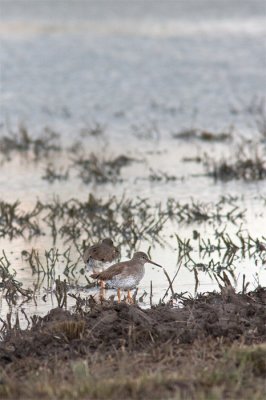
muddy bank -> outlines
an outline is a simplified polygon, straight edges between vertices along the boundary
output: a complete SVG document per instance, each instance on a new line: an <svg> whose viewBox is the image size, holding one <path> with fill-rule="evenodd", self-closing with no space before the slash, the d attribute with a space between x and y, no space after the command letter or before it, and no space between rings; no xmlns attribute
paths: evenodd
<svg viewBox="0 0 266 400"><path fill-rule="evenodd" d="M40 361L51 362L55 359L75 359L97 351L107 355L122 349L132 352L138 351L164 343L183 344L192 344L195 340L224 337L228 344L240 339L245 344L256 344L266 342L266 288L260 288L248 294L236 294L233 290L224 289L222 294L211 293L201 296L195 300L184 300L184 306L179 308L166 305L142 311L137 305L130 306L125 303L115 304L94 305L89 312L80 311L73 314L60 308L53 309L48 315L43 318L33 319L33 325L30 330L22 331L14 329L7 331L5 339L0 345L0 365L4 366L19 360L32 359Z"/></svg>
<svg viewBox="0 0 266 400"><path fill-rule="evenodd" d="M74 314L59 308L53 309L45 318L33 318L31 330L9 329L7 324L4 340L0 343L0 397L4 399L97 399L133 399L137 400L158 399L195 400L218 399L263 399L266 394L265 376L266 372L266 288L261 288L247 294L237 294L230 288L222 288L222 294L210 293L200 296L197 300L183 299L183 306L179 308L166 305L143 311L136 305L109 303L99 305L92 304L90 310L85 312L80 306Z"/></svg>

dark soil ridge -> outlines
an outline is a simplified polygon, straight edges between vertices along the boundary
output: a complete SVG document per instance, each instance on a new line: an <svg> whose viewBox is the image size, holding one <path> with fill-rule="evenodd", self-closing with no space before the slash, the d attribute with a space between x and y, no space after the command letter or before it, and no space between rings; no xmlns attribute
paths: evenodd
<svg viewBox="0 0 266 400"><path fill-rule="evenodd" d="M201 295L195 300L189 299L183 300L184 307L172 307L168 305L163 305L150 309L144 310L135 305L129 305L125 303L96 305L88 312L71 313L60 308L53 309L45 317L37 319L30 330L9 330L0 345L0 366L10 365L27 359L35 362L76 359L97 352L107 355L125 349L130 352L139 351L165 343L182 344L190 344L199 339L203 339L223 337L229 343L239 340L246 344L257 344L266 342L266 288L260 288L247 294L236 294L232 288L223 288L221 294L213 293Z"/></svg>

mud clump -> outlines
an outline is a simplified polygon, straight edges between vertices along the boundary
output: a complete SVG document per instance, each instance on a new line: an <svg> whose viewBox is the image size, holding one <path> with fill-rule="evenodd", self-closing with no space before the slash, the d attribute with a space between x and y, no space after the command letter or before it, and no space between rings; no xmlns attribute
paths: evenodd
<svg viewBox="0 0 266 400"><path fill-rule="evenodd" d="M4 366L19 359L28 358L41 360L49 362L55 359L74 359L96 351L107 355L115 352L119 349L123 348L131 352L136 352L168 342L176 344L191 344L197 340L222 337L228 342L232 343L239 339L246 344L262 343L266 341L266 288L260 288L248 294L237 294L233 292L220 294L212 293L200 296L196 300L188 299L184 301L183 307L171 307L167 305L162 305L145 311L136 306L130 306L125 303L96 305L88 312L81 312L72 314L68 311L59 308L53 309L46 317L36 319L31 329L24 331L12 330L7 332L4 340L0 345L0 365Z"/></svg>
<svg viewBox="0 0 266 400"><path fill-rule="evenodd" d="M265 398L266 344L266 288L261 288L247 294L236 294L231 287L224 287L221 294L208 293L195 299L183 299L180 307L161 305L144 311L136 305L130 306L125 303L120 304L107 302L101 305L93 304L88 312L77 305L76 311L72 313L61 308L56 308L43 318L33 317L31 329L23 331L17 328L6 329L4 338L0 345L0 397L4 399L80 399L99 399L158 400L172 398L183 400L237 398L245 400Z"/></svg>

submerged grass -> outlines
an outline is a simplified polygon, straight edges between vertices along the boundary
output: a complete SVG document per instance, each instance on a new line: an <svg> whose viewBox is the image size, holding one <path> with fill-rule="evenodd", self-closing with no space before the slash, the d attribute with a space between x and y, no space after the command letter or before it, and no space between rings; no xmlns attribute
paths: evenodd
<svg viewBox="0 0 266 400"><path fill-rule="evenodd" d="M4 158L10 159L12 153L17 152L28 155L33 154L35 159L39 159L47 156L51 152L56 152L60 151L61 147L59 143L59 134L58 134L49 128L45 128L43 134L36 138L30 134L27 128L24 124L20 124L17 132L9 131L7 135L0 137L0 152Z"/></svg>
<svg viewBox="0 0 266 400"><path fill-rule="evenodd" d="M250 144L245 146L240 146L235 149L233 154L229 157L218 160L211 158L207 156L205 158L204 164L207 171L207 174L217 180L227 181L236 179L236 181L240 179L249 182L251 182L266 179L266 161L264 153L258 151L258 149L250 148Z"/></svg>
<svg viewBox="0 0 266 400"><path fill-rule="evenodd" d="M101 184L122 182L123 178L121 173L122 169L134 162L141 161L124 154L107 158L93 151L89 155L85 150L86 146L80 140L68 147L61 145L60 135L49 128L45 128L40 136L32 135L24 125L20 124L16 133L8 129L8 134L0 137L0 154L3 160L12 160L11 155L16 152L27 156L29 160L39 161L54 154L54 152L60 153L64 160L69 160L66 170L57 171L51 163L47 165L43 178L50 184L57 180L66 180L70 178L70 172L76 171L78 178L85 184ZM185 157L184 161L189 162L194 161L203 163L208 175L217 180L224 180L240 179L247 181L261 180L266 178L266 162L263 147L261 153L253 149L255 142L245 142L242 138L242 144L236 148L229 158L215 159L205 155L201 157ZM174 138L183 139L199 140L205 142L224 142L232 139L232 131L217 133L195 129L188 129L173 135ZM153 182L167 182L185 179L159 170L150 169L147 179ZM104 127L98 124L81 131L81 136L90 140L92 136L99 137L104 133ZM261 139L257 145L263 146L265 139L265 114L261 114L258 123L258 128ZM156 136L160 136L158 129L154 126L151 130ZM144 133L148 135L149 131L144 127ZM155 140L154 134L149 139ZM136 177L137 180L144 177Z"/></svg>
<svg viewBox="0 0 266 400"><path fill-rule="evenodd" d="M65 181L69 179L69 170L63 171L62 169L58 171L56 170L54 165L51 163L50 163L46 166L44 176L43 174L42 178L50 183L52 183L56 181Z"/></svg>
<svg viewBox="0 0 266 400"><path fill-rule="evenodd" d="M7 258L5 253L6 252L2 251L2 255L0 258L0 275L1 281L0 286L0 290L2 294L6 300L9 305L16 304L16 299L17 301L18 296L22 296L26 301L32 299L33 295L33 291L29 289L22 288L23 284L15 279L16 273L15 271L11 272L10 270L11 264Z"/></svg>
<svg viewBox="0 0 266 400"><path fill-rule="evenodd" d="M186 253L195 250L195 246L197 248L199 253L205 253L209 255L215 252L218 252L220 256L225 249L227 253L234 253L241 252L242 255L252 256L255 253L266 253L266 237L257 238L251 237L249 233L247 232L244 234L240 229L235 235L226 233L223 230L220 234L217 230L215 234L216 238L215 239L205 238L200 237L200 234L195 235L196 230L194 233L194 244L197 239L197 246L193 245L192 239L183 238L182 240L176 233L176 237L180 253Z"/></svg>
<svg viewBox="0 0 266 400"><path fill-rule="evenodd" d="M98 240L109 236L116 237L119 244L128 244L130 248L134 248L136 244L141 238L155 241L164 244L163 239L160 234L168 221L188 223L205 222L214 223L224 221L235 223L244 219L246 210L241 210L234 199L230 197L222 197L218 203L206 203L193 201L183 204L172 198L167 199L166 204L159 203L151 204L150 200L145 198L128 199L124 197L120 198L113 196L106 200L94 197L91 193L87 200L82 202L76 198L65 201L55 199L51 202L44 203L38 200L30 211L23 212L18 201L11 203L0 201L0 237L7 237L11 239L21 236L29 238L47 233L51 234L55 243L57 238L62 238L68 241L75 241L81 238L85 240Z"/></svg>
<svg viewBox="0 0 266 400"><path fill-rule="evenodd" d="M196 139L205 142L222 142L227 141L232 139L232 133L231 131L225 132L215 133L208 131L196 129L186 129L174 134L171 136L175 139L190 140L195 140Z"/></svg>
<svg viewBox="0 0 266 400"><path fill-rule="evenodd" d="M79 176L83 183L87 184L93 182L99 184L103 184L109 182L115 183L121 181L121 169L126 166L130 165L135 160L124 155L120 155L112 159L106 160L100 158L93 153L92 152L88 158L80 157L80 154L73 162L73 166L79 170Z"/></svg>

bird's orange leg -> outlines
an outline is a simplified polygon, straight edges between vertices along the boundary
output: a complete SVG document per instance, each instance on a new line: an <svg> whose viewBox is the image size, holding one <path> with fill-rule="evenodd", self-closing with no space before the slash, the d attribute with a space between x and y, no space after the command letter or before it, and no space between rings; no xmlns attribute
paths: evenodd
<svg viewBox="0 0 266 400"><path fill-rule="evenodd" d="M121 301L121 293L120 288L118 288L117 293L118 299L118 303L122 302Z"/></svg>
<svg viewBox="0 0 266 400"><path fill-rule="evenodd" d="M134 302L132 297L131 294L130 290L129 289L127 292L127 299L130 305L131 304Z"/></svg>
<svg viewBox="0 0 266 400"><path fill-rule="evenodd" d="M105 296L105 282L101 280L100 283L100 299L101 301L104 300Z"/></svg>

